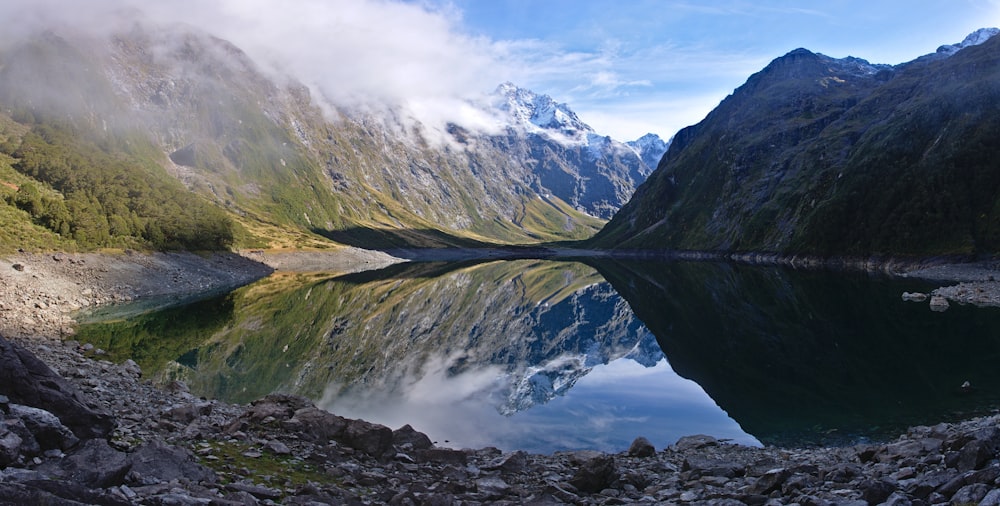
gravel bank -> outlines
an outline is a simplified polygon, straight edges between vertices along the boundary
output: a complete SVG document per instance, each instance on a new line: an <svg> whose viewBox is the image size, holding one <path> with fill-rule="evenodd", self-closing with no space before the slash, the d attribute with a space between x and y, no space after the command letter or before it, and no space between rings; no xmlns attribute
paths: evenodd
<svg viewBox="0 0 1000 506"><path fill-rule="evenodd" d="M126 252L121 254L31 254L23 253L0 259L0 283L3 287L0 297L0 334L17 338L56 338L72 335L73 313L84 308L130 301L145 297L194 294L216 290L230 289L252 282L271 273L274 268L236 254L218 253L202 256L191 253L163 253L143 254Z"/></svg>
<svg viewBox="0 0 1000 506"><path fill-rule="evenodd" d="M64 253L44 254L19 253L0 260L0 335L27 338L54 338L71 336L73 332L73 314L82 309L152 297L174 296L184 298L198 294L227 291L265 277L276 270L299 271L353 272L387 266L401 260L382 253L354 248L343 248L332 252L293 252L249 251L241 253L215 253L204 255L189 253L172 253L68 254Z"/></svg>

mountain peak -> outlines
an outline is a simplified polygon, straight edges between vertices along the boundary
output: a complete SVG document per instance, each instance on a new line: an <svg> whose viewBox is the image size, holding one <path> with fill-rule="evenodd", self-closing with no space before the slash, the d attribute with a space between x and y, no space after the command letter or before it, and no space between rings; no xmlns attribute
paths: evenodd
<svg viewBox="0 0 1000 506"><path fill-rule="evenodd" d="M983 223L1000 223L996 197L1000 183L990 175L999 151L993 139L1000 123L995 97L997 29L978 31L952 49L958 54L929 55L899 66L873 65L856 57L837 59L798 49L776 59L724 100L699 123L678 132L669 155L589 245L629 249L761 252L829 257L844 255L914 256L948 254L978 255L1000 250L1000 238L984 229ZM935 213L914 212L922 208L942 209Z"/></svg>
<svg viewBox="0 0 1000 506"><path fill-rule="evenodd" d="M508 113L515 124L525 127L529 131L545 130L558 132L567 136L576 137L581 134L594 133L593 129L588 125L582 122L576 114L564 103L557 103L552 97L519 87L509 82L499 85L495 93L495 106L499 109Z"/></svg>
<svg viewBox="0 0 1000 506"><path fill-rule="evenodd" d="M656 168L660 160L669 147L670 141L665 141L656 134L652 133L647 133L638 139L633 141L626 142L625 144L634 150L640 157L651 171Z"/></svg>
<svg viewBox="0 0 1000 506"><path fill-rule="evenodd" d="M949 56L966 47L982 44L994 36L1000 33L1000 29L996 28L981 28L969 34L961 43L940 46L935 53L940 55Z"/></svg>

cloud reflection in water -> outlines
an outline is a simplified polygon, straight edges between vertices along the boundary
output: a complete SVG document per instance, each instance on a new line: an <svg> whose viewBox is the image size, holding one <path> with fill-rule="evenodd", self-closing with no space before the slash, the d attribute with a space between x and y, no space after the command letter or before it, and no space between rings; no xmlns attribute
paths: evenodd
<svg viewBox="0 0 1000 506"><path fill-rule="evenodd" d="M497 407L504 402L510 380L499 367L489 366L454 374L448 372L454 358L440 357L427 361L421 372L395 381L396 388L330 385L319 405L323 408L342 416L365 419L395 428L408 424L428 435L441 446L478 448L492 446L508 451L519 449L544 453L563 450L590 449L622 452L636 436L646 436L660 449L686 435L705 433L742 444L761 445L756 439L747 434L714 403L697 384L678 376L663 358L653 367L645 367L630 359L619 359L593 368L563 395L510 416L501 415Z"/></svg>

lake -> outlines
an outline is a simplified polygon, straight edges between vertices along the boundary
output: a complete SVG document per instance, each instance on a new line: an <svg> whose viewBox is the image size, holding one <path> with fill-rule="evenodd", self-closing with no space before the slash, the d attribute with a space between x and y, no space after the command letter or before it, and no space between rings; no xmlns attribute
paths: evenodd
<svg viewBox="0 0 1000 506"><path fill-rule="evenodd" d="M996 411L1000 400L1000 310L955 306L943 313L930 312L928 305L901 301L901 292L931 289L925 282L856 273L809 271L708 262L637 262L587 258L586 263L530 260L453 263L403 263L381 270L341 276L318 273L280 273L225 295L152 311L126 306L102 310L79 327L76 339L106 349L115 360L134 359L154 381L184 380L196 395L244 404L273 392L297 393L336 414L398 427L409 423L443 446L546 452L581 449L622 452L636 436L645 436L661 449L685 435L705 434L749 445L802 445L841 444L890 438L912 425L951 421Z"/></svg>

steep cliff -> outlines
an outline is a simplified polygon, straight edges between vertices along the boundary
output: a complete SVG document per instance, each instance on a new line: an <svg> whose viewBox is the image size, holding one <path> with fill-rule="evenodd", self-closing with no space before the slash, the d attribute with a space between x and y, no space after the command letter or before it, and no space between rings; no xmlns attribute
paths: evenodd
<svg viewBox="0 0 1000 506"><path fill-rule="evenodd" d="M658 170L639 188L633 198L595 238L594 245L622 248L751 251L829 255L921 255L995 252L1000 246L1000 181L995 162L1000 154L1000 86L1000 38L990 37L995 29L975 33L964 43L898 66L874 65L856 58L835 59L799 48L775 60L728 97L701 122L678 133Z"/></svg>

